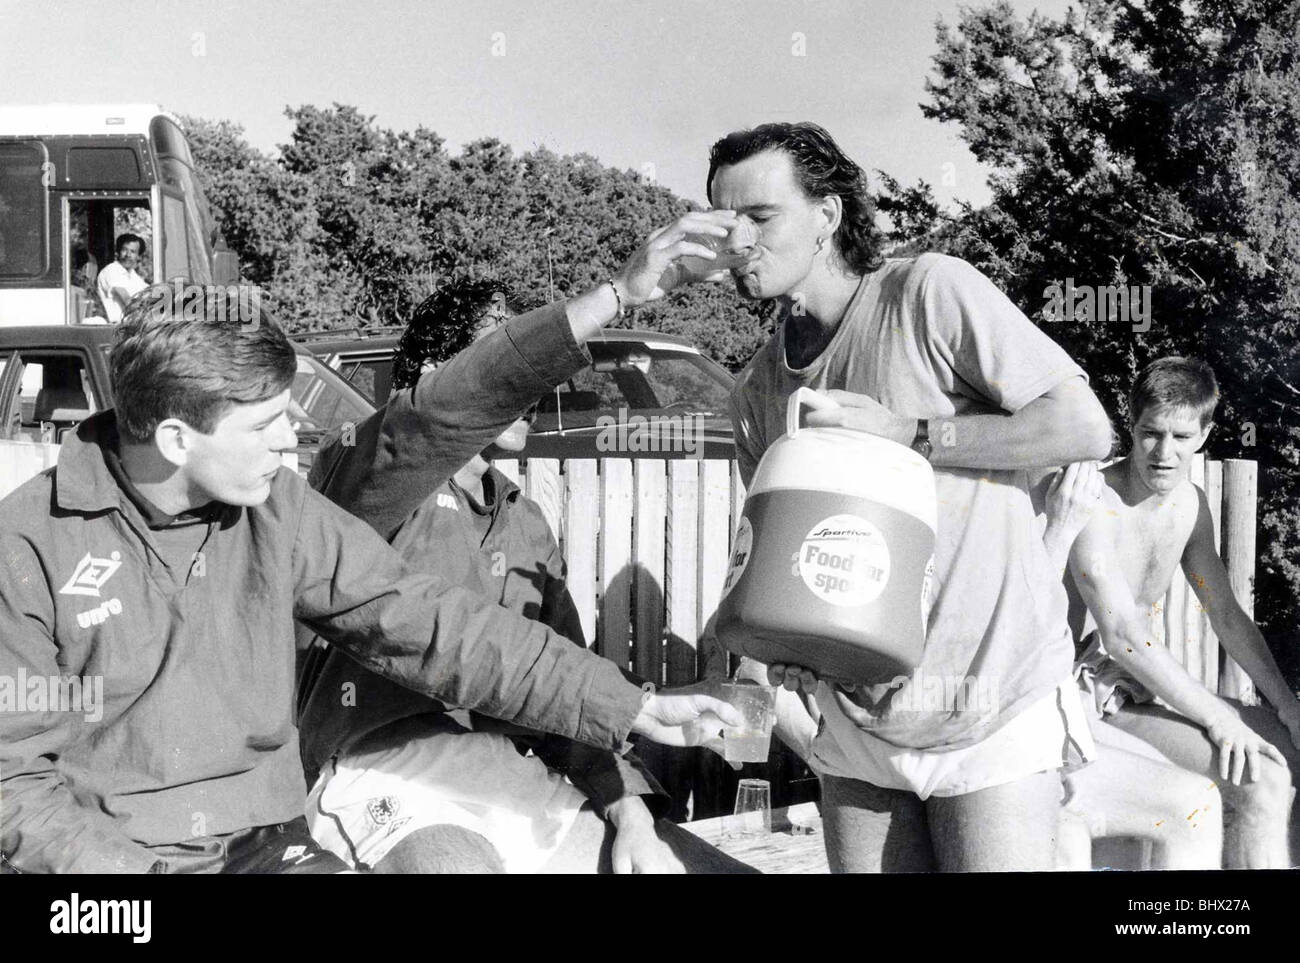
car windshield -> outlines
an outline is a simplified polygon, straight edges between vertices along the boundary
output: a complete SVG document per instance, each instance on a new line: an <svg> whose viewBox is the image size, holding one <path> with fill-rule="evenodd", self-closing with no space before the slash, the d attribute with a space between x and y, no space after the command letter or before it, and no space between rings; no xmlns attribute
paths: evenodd
<svg viewBox="0 0 1300 963"><path fill-rule="evenodd" d="M316 358L303 354L297 354L297 368L292 391L293 400L305 411L306 419L300 422L299 433L301 443L318 443L325 435L342 430L345 425L356 425L375 411L359 394Z"/></svg>
<svg viewBox="0 0 1300 963"><path fill-rule="evenodd" d="M616 409L623 407L633 410L671 409L694 414L725 416L731 380L724 369L696 353L679 349L631 344L619 345L613 351L610 344L592 343L593 364L572 378L571 403L564 405L564 410Z"/></svg>

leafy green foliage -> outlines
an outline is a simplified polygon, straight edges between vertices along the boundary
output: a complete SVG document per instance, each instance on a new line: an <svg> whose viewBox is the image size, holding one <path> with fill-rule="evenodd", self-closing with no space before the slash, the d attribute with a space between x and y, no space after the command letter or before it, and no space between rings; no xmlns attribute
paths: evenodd
<svg viewBox="0 0 1300 963"><path fill-rule="evenodd" d="M448 154L441 138L426 128L401 133L383 129L352 107L335 104L327 110L308 105L286 111L295 128L275 159L251 149L236 124L185 119L205 188L230 246L240 257L243 278L264 287L279 318L291 331L406 324L414 308L452 270L496 279L511 301L527 309L583 291L609 277L651 232L689 209L689 204L631 172L610 169L588 155L562 156L542 147L520 155L491 137L468 144L459 155ZM737 369L746 362L770 331L761 308L743 303L727 286L700 286L634 312L625 323L684 335L723 363Z"/></svg>
<svg viewBox="0 0 1300 963"><path fill-rule="evenodd" d="M1125 396L1136 370L1159 356L1175 353L1199 356L1215 366L1223 395L1208 449L1210 457L1256 459L1260 464L1260 540L1256 612L1286 670L1297 676L1300 612L1300 339L1300 52L1300 3L1288 0L1086 0L1060 23L1035 14L1022 21L1005 2L962 12L955 28L941 23L925 115L957 124L975 156L993 168L991 205L944 215L929 207L925 184L906 191L887 181L882 211L904 213L895 241L950 251L978 265L1083 365L1119 425L1127 416ZM1052 322L1046 289L1071 277L1077 285L1151 287L1151 329L1140 333L1126 318L1066 317Z"/></svg>

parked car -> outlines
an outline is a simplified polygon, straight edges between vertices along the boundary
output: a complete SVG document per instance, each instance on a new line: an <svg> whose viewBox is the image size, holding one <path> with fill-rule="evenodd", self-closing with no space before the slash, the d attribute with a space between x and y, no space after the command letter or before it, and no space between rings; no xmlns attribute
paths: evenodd
<svg viewBox="0 0 1300 963"><path fill-rule="evenodd" d="M734 382L733 375L682 337L645 330L611 329L587 342L594 363L538 402L538 411L523 458L592 458L625 456L675 459L685 457L734 458L734 439L728 413L728 397ZM390 329L379 329L373 335L358 329L298 335L294 337L360 391L381 404L391 391L391 361L399 336Z"/></svg>
<svg viewBox="0 0 1300 963"><path fill-rule="evenodd" d="M736 456L727 400L735 380L731 374L684 338L645 330L606 330L587 343L594 362L542 400L523 457L582 458L619 456L661 458L697 457L730 459Z"/></svg>
<svg viewBox="0 0 1300 963"><path fill-rule="evenodd" d="M108 354L117 329L102 325L0 326L0 439L61 443L63 436L92 412L113 406L109 377ZM297 368L291 395L308 415L298 430L297 466L305 474L324 438L349 423L356 424L375 411L373 405L308 351L296 345Z"/></svg>
<svg viewBox="0 0 1300 963"><path fill-rule="evenodd" d="M292 335L291 340L305 347L359 392L377 406L383 404L391 393L392 360L403 328L399 325L368 329L338 329L314 332L304 332Z"/></svg>

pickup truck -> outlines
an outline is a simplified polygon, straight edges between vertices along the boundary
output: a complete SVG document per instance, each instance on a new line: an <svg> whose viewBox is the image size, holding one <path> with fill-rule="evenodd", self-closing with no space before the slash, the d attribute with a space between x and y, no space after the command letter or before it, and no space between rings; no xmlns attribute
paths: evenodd
<svg viewBox="0 0 1300 963"><path fill-rule="evenodd" d="M113 406L107 354L117 333L112 325L81 325L0 326L0 439L60 444L65 434L93 412ZM295 344L298 368L291 393L309 417L299 428L298 469L305 474L324 437L348 423L356 424L375 411L375 406L309 352Z"/></svg>

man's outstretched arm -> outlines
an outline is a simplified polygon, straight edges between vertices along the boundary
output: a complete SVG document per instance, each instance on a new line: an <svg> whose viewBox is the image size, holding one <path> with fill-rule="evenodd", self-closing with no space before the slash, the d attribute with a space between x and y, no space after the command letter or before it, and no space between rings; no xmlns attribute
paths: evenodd
<svg viewBox="0 0 1300 963"><path fill-rule="evenodd" d="M659 285L666 272L682 255L714 256L710 250L688 239L697 234L725 235L736 219L731 211L691 212L652 235L609 280L574 298L528 312L470 346L440 368L421 377L414 387L395 394L381 410L358 426L346 445L338 438L318 455L310 479L313 487L350 512L368 521L387 541L431 492L506 429L528 406L591 362L584 345L619 315L620 307L636 306L664 295Z"/></svg>
<svg viewBox="0 0 1300 963"><path fill-rule="evenodd" d="M367 521L388 540L432 491L490 443L534 401L590 362L589 355L576 339L562 303L541 308L518 317L465 349L437 370L424 374L412 388L396 393L380 410L356 427L352 437L338 438L319 454L310 478L312 485L337 504Z"/></svg>
<svg viewBox="0 0 1300 963"><path fill-rule="evenodd" d="M1191 536L1182 556L1183 571L1210 619L1211 625L1226 650L1238 663L1275 708L1281 721L1287 726L1294 744L1300 748L1300 702L1288 685L1255 622L1242 608L1234 595L1226 570L1214 546L1212 519L1205 493L1198 488L1198 516Z"/></svg>
<svg viewBox="0 0 1300 963"><path fill-rule="evenodd" d="M368 526L310 490L304 490L292 559L296 618L320 636L341 647L367 669L431 698L614 751L624 751L626 737L633 731L669 745L703 744L707 734L689 726L706 713L715 713L733 726L742 723L734 708L700 691L663 692L648 697L611 662L576 646L544 626L434 576L410 571L399 554ZM302 485L291 473L282 473L281 484Z"/></svg>

